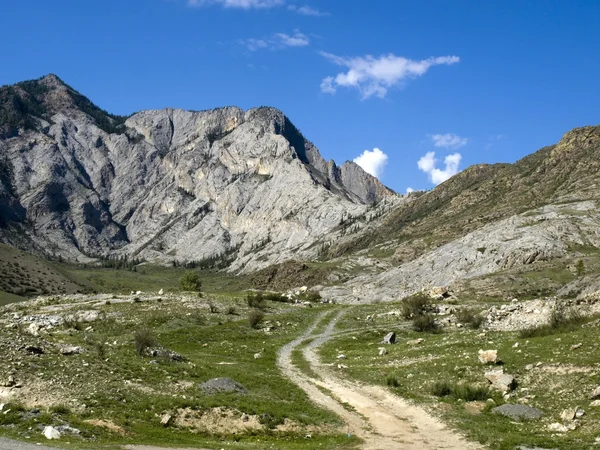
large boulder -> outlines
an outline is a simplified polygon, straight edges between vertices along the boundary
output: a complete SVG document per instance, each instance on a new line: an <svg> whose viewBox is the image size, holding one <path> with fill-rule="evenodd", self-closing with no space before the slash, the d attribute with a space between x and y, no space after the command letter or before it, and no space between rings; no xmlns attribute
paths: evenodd
<svg viewBox="0 0 600 450"><path fill-rule="evenodd" d="M491 410L492 413L501 415L506 416L514 420L531 419L538 419L544 415L542 411L536 408L527 405L515 404L504 404Z"/></svg>
<svg viewBox="0 0 600 450"><path fill-rule="evenodd" d="M516 383L514 376L505 373L501 367L500 369L492 370L485 373L486 379L490 382L493 389L500 391L504 393L511 391L515 387Z"/></svg>

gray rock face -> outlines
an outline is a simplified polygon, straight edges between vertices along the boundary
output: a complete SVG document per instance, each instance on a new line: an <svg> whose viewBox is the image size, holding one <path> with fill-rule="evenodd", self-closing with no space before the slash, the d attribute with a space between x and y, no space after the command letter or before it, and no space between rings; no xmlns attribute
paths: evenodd
<svg viewBox="0 0 600 450"><path fill-rule="evenodd" d="M258 108L247 111L232 107L200 112L171 109L139 112L120 124L120 119L105 114L52 75L38 81L36 95L30 95L18 85L12 89L46 111L40 117L30 117L17 132L5 133L0 145L0 210L7 225L0 231L0 241L13 242L11 237L26 229L31 239L55 253L72 260L83 260L97 256L119 255L157 261L209 261L213 264L231 265L233 270L252 270L295 257L315 256L319 246L311 247L317 240L338 226L343 219L364 213L369 205L395 194L353 163L347 163L340 167L323 159L314 145L305 139L284 114L274 108Z"/></svg>
<svg viewBox="0 0 600 450"><path fill-rule="evenodd" d="M386 344L395 344L396 340L396 336L395 332L391 332L387 334L386 335L383 339L383 343Z"/></svg>
<svg viewBox="0 0 600 450"><path fill-rule="evenodd" d="M534 408L530 406L518 404L505 404L490 410L495 414L500 414L509 417L514 420L531 419L539 419L544 414L538 409Z"/></svg>
<svg viewBox="0 0 600 450"><path fill-rule="evenodd" d="M537 262L546 261L565 256L570 245L587 245L600 246L600 237L597 232L600 227L600 218L595 214L596 206L593 200L571 204L566 207L551 205L520 215L486 225L478 230L433 250L411 261L389 269L379 274L358 276L344 285L327 288L321 291L322 296L339 302L370 301L376 300L393 301L435 286L449 286L455 282Z"/></svg>
<svg viewBox="0 0 600 450"><path fill-rule="evenodd" d="M222 393L230 393L247 394L248 391L246 387L234 380L230 378L215 378L200 384L201 390L207 394L212 395Z"/></svg>

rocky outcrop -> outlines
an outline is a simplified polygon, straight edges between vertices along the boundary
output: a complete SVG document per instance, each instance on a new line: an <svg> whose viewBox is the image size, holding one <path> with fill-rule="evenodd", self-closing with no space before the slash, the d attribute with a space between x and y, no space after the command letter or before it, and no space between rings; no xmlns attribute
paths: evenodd
<svg viewBox="0 0 600 450"><path fill-rule="evenodd" d="M0 142L0 208L5 225L0 234L4 242L10 242L10 228L26 221L28 235L52 253L73 260L85 260L91 257L121 256L156 261L199 262L206 265L231 266L232 270L252 270L289 259L315 256L319 250L315 242L334 229L346 218L363 214L370 205L395 194L351 162L340 167L323 159L314 145L306 140L283 113L273 108L258 108L247 111L234 107L198 112L171 109L141 112L126 118L111 115L101 110L56 77L51 75L39 80L2 88L0 101L0 122L3 132Z"/></svg>

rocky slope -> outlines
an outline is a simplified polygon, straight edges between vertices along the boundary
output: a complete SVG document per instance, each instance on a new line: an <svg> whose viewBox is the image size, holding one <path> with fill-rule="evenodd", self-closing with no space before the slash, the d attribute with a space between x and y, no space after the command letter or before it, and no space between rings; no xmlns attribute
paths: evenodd
<svg viewBox="0 0 600 450"><path fill-rule="evenodd" d="M321 250L315 243L345 220L364 213L375 203L387 198L397 201L398 196L350 161L339 167L332 161L326 162L313 144L306 140L284 114L274 108L259 108L246 111L233 107L197 112L172 109L140 112L127 118L107 114L52 74L41 79L0 88L0 241L24 248L81 261L94 257L120 256L155 261L199 262L206 265L231 265L231 270L252 270L288 259L313 257Z"/></svg>

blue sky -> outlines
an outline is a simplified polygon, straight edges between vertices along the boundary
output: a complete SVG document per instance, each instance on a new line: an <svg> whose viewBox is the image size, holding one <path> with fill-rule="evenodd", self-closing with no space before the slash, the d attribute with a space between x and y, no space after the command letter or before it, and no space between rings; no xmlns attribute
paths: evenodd
<svg viewBox="0 0 600 450"><path fill-rule="evenodd" d="M249 108L268 104L284 111L309 140L315 143L325 158L341 163L362 156L359 162L395 190L429 189L455 172L477 163L512 162L546 145L556 143L565 132L574 127L599 124L600 87L597 80L600 72L600 2L589 0L538 1L249 0L63 0L43 3L38 0L0 0L0 27L4 40L0 77L0 85L55 73L103 108L122 115L144 109L170 107L200 110L229 105Z"/></svg>

